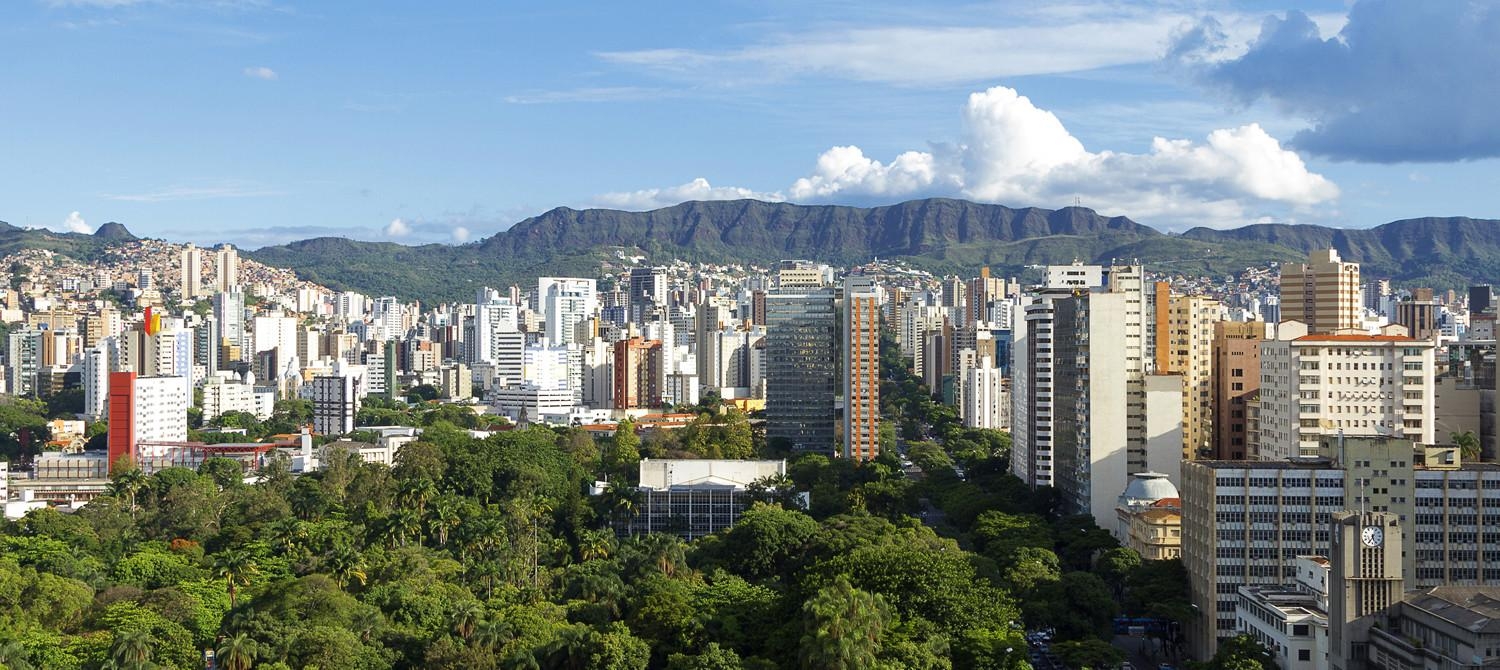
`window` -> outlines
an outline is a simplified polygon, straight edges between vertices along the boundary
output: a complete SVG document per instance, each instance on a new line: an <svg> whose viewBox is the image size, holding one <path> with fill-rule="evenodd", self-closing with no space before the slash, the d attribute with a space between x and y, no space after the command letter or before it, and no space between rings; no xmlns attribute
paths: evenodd
<svg viewBox="0 0 1500 670"><path fill-rule="evenodd" d="M1300 649L1298 652L1298 661L1310 661L1310 650L1304 649ZM1305 626L1298 626L1301 628L1305 628Z"/></svg>

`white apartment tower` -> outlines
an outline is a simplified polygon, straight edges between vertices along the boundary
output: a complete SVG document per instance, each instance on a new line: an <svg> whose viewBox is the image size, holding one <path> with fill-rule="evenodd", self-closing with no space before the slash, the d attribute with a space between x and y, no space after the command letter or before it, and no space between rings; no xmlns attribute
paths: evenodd
<svg viewBox="0 0 1500 670"><path fill-rule="evenodd" d="M1434 348L1430 340L1417 340L1398 334L1337 333L1309 334L1305 325L1297 322L1282 322L1277 328L1276 338L1261 343L1261 378L1258 453L1250 456L1262 460L1279 460L1316 454L1319 439L1338 435L1366 437L1397 437L1432 445L1435 439L1434 378ZM1399 327L1390 327L1388 333L1404 330Z"/></svg>

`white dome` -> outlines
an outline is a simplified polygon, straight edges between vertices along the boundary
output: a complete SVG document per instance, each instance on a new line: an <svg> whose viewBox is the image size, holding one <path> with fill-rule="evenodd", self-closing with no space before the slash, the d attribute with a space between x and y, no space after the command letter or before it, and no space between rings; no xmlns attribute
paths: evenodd
<svg viewBox="0 0 1500 670"><path fill-rule="evenodd" d="M1163 499L1178 498L1179 494L1178 490L1169 480L1167 474L1152 472L1143 472L1135 475L1120 498L1120 503L1128 505L1148 505Z"/></svg>

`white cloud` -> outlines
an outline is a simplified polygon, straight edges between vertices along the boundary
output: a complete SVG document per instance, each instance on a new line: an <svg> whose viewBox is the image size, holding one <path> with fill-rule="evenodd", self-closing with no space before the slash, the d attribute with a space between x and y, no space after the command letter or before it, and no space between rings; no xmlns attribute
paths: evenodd
<svg viewBox="0 0 1500 670"><path fill-rule="evenodd" d="M81 215L79 211L72 211L63 222L63 228L69 232L87 234L94 232L94 230Z"/></svg>
<svg viewBox="0 0 1500 670"><path fill-rule="evenodd" d="M391 237L403 237L411 233L412 229L409 223L400 218L394 218L383 230L385 235Z"/></svg>
<svg viewBox="0 0 1500 670"><path fill-rule="evenodd" d="M699 177L685 184L673 187L647 189L628 192L613 192L594 197L593 204L603 207L630 210L646 210L664 207L692 200L720 200L751 199L778 201L784 199L780 193L767 193L739 187L714 187L706 179Z"/></svg>
<svg viewBox="0 0 1500 670"><path fill-rule="evenodd" d="M246 76L251 78L270 81L278 79L278 75L275 71L268 67L262 66L245 67L242 73Z"/></svg>
<svg viewBox="0 0 1500 670"><path fill-rule="evenodd" d="M467 242L470 238L471 234L468 228L463 226L457 226L452 231L452 237L455 242L461 244Z"/></svg>
<svg viewBox="0 0 1500 670"><path fill-rule="evenodd" d="M970 95L962 113L963 129L958 142L934 144L928 151L905 151L887 164L869 157L856 145L834 146L819 156L811 174L796 181L783 193L757 193L746 188L714 187L702 178L678 187L609 194L595 200L602 205L634 209L662 207L688 200L752 197L773 201L828 202L950 196L1014 206L1058 207L1077 201L1108 215L1126 215L1163 228L1180 229L1196 226L1233 227L1266 215L1286 218L1287 212L1302 212L1339 198L1337 185L1308 169L1303 160L1256 124L1212 131L1203 142L1155 137L1147 153L1090 152L1050 111L1038 108L1011 88L997 87Z"/></svg>
<svg viewBox="0 0 1500 670"><path fill-rule="evenodd" d="M1338 198L1338 187L1320 175L1310 172L1301 158L1255 124L1211 132L1204 143L1155 138L1148 153L1090 152L1052 115L1009 88L997 87L971 95L963 111L963 134L958 144L938 144L929 152L905 152L889 165L867 158L856 146L836 146L820 156L812 175L796 181L790 189L792 199L817 201L852 196L905 197L948 195L1018 206L1059 206L1078 198L1090 207L1174 228L1198 225L1237 225L1266 207L1305 208Z"/></svg>
<svg viewBox="0 0 1500 670"><path fill-rule="evenodd" d="M1197 3L1158 3L1140 6L1110 2L1077 3L1001 3L998 7L968 11L966 25L911 25L931 18L897 17L889 24L775 34L760 42L739 48L704 50L671 47L598 53L604 61L650 71L667 77L696 78L712 84L814 75L911 86L993 81L1002 78L1087 71L1116 66L1149 63L1158 60L1184 26L1198 20ZM1245 13L1226 13L1220 17L1226 35L1247 41L1255 35L1261 16ZM1320 25L1341 25L1342 15L1318 16Z"/></svg>

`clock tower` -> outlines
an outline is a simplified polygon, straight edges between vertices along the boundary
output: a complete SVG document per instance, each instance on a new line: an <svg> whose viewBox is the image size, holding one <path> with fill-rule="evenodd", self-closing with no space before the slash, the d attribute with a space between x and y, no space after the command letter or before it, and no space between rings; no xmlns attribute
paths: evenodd
<svg viewBox="0 0 1500 670"><path fill-rule="evenodd" d="M1387 512L1341 512L1332 515L1329 615L1330 637L1330 666L1336 670L1365 670L1367 631L1378 616L1399 601L1404 593L1402 528L1397 515Z"/></svg>

